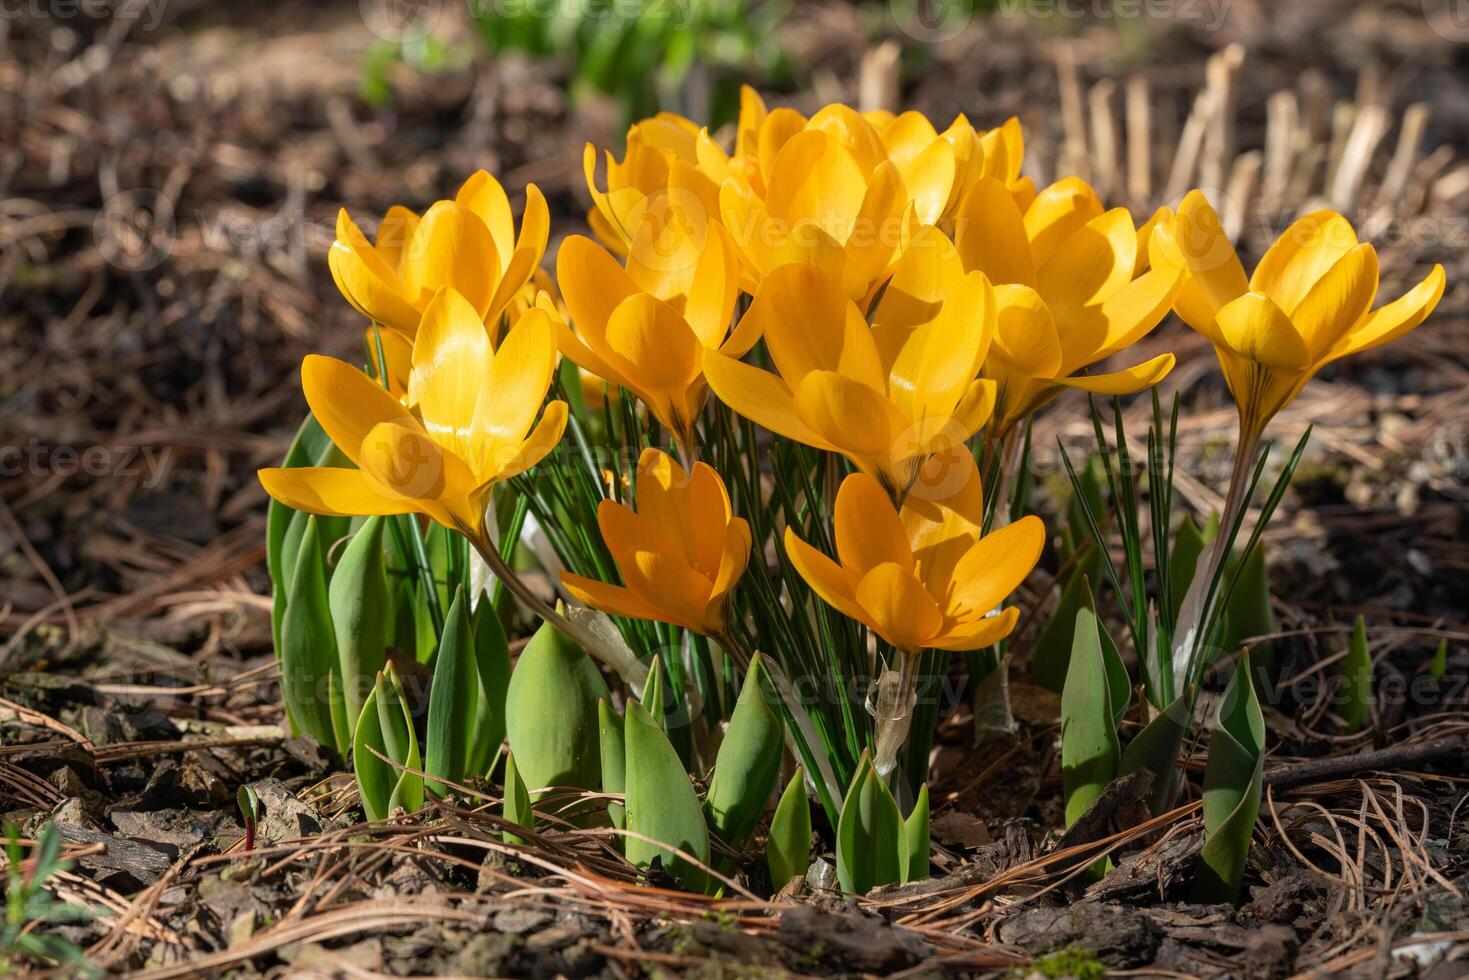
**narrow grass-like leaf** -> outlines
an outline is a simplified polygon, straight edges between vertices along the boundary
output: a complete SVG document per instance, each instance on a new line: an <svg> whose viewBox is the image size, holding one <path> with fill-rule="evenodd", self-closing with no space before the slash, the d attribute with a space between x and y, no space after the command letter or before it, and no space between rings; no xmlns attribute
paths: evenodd
<svg viewBox="0 0 1469 980"><path fill-rule="evenodd" d="M656 859L688 889L703 892L710 885L707 872L673 853L669 848L676 848L708 865L710 848L705 815L682 763L667 736L641 704L629 703L624 717L626 818L628 831L640 836L626 838L626 858L635 866L646 871Z"/></svg>
<svg viewBox="0 0 1469 980"><path fill-rule="evenodd" d="M766 863L772 891L777 893L793 878L804 875L807 869L812 841L811 813L803 769L797 767L781 796L772 819L766 844Z"/></svg>
<svg viewBox="0 0 1469 980"><path fill-rule="evenodd" d="M896 802L865 752L843 805L837 832L837 871L839 883L844 891L861 895L879 885L906 881L910 857L903 820Z"/></svg>
<svg viewBox="0 0 1469 980"><path fill-rule="evenodd" d="M904 823L905 832L904 836L907 847L907 866L906 881L920 881L928 878L930 869L930 808L928 788L925 784L920 789L913 808Z"/></svg>
<svg viewBox="0 0 1469 980"><path fill-rule="evenodd" d="M511 675L506 701L506 727L511 750L516 756L521 776L532 790L553 786L568 786L595 790L601 782L597 702L610 696L604 680L593 661L573 640L548 623L542 625L523 650Z"/></svg>
<svg viewBox="0 0 1469 980"><path fill-rule="evenodd" d="M772 792L778 777L783 747L781 718L772 708L773 696L767 691L762 657L757 653L752 659L717 757L705 804L711 829L731 848L738 849L743 845Z"/></svg>
<svg viewBox="0 0 1469 980"><path fill-rule="evenodd" d="M601 765L601 788L604 793L620 794L625 792L625 763L624 720L618 716L606 699L598 701L599 734ZM625 807L621 803L609 802L607 808L610 821L614 827L621 829L625 827ZM624 839L619 838L619 847Z"/></svg>
<svg viewBox="0 0 1469 980"><path fill-rule="evenodd" d="M1204 781L1203 810L1206 842L1197 862L1194 899L1203 902L1234 902L1238 896L1262 794L1264 754L1264 721L1251 678L1248 654L1241 656L1225 692L1211 733Z"/></svg>
<svg viewBox="0 0 1469 980"><path fill-rule="evenodd" d="M462 782L468 770L480 685L465 591L459 588L449 606L435 664L430 692L425 751L425 772L452 782ZM435 779L429 779L425 787L432 795L439 796L449 792L449 787Z"/></svg>
<svg viewBox="0 0 1469 980"><path fill-rule="evenodd" d="M535 826L535 816L527 786L519 773L514 754L510 753L506 758L504 782L504 795L502 803L502 816L511 823L532 831ZM517 844L525 844L526 840L506 829L502 834L502 838L506 843Z"/></svg>
<svg viewBox="0 0 1469 980"><path fill-rule="evenodd" d="M1347 733L1354 733L1362 729L1370 718L1373 671L1373 664L1368 647L1364 617L1359 615L1355 622L1346 657L1343 661L1339 677L1340 705L1337 710Z"/></svg>
<svg viewBox="0 0 1469 980"><path fill-rule="evenodd" d="M332 674L339 672L336 643L331 617L323 555L318 538L318 526L314 516L306 521L288 597L287 609L282 621L282 690L288 713L300 729L345 758L347 746L339 743L332 706L333 696L340 697L340 686L332 683Z"/></svg>
<svg viewBox="0 0 1469 980"><path fill-rule="evenodd" d="M650 662L648 677L641 695L640 702L658 727L667 731L667 722L665 708L665 677L662 655L655 655Z"/></svg>

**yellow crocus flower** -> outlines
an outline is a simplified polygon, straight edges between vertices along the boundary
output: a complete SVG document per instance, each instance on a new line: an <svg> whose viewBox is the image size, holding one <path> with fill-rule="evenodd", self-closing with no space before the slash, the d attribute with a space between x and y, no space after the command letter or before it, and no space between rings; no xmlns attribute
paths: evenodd
<svg viewBox="0 0 1469 980"><path fill-rule="evenodd" d="M1079 178L1067 178L1043 190L1022 213L1010 188L994 177L981 177L967 193L956 214L956 246L966 269L982 270L994 284L998 310L996 339L982 373L997 384L994 430L1000 438L1013 431L1019 422L1068 387L1109 395L1131 394L1157 383L1173 368L1174 355L1166 353L1132 367L1103 375L1079 372L1141 339L1166 316L1180 287L1181 273L1175 268L1154 268L1135 278L1139 241L1130 215L1124 207L1104 212L1095 192Z"/></svg>
<svg viewBox="0 0 1469 980"><path fill-rule="evenodd" d="M497 179L481 170L465 181L452 201L435 202L422 217L399 205L390 209L380 225L376 244L369 241L344 208L338 215L335 240L328 254L329 267L341 293L355 309L371 320L412 338L429 303L442 288L454 288L498 337L498 320L534 275L543 256L549 234L549 212L540 190L528 183L518 239L508 197Z"/></svg>
<svg viewBox="0 0 1469 980"><path fill-rule="evenodd" d="M750 289L782 264L800 263L832 270L852 298L863 298L882 280L903 241L905 230L918 224L901 172L887 157L876 134L864 119L848 110L851 115L840 119L851 126L838 134L823 128L805 128L784 141L773 157L763 199L738 172L724 181L719 194L720 217L740 250ZM870 140L849 140L853 132L865 133Z"/></svg>
<svg viewBox="0 0 1469 980"><path fill-rule="evenodd" d="M875 310L871 327L836 279L815 266L796 264L776 268L762 283L737 332L763 335L776 372L772 374L722 353L708 353L704 371L713 390L729 407L776 433L810 446L843 454L896 498L902 498L927 455L970 438L990 417L995 395L994 382L975 379L994 334L995 301L988 280L979 272L966 273L952 244L936 227L923 228L896 267Z"/></svg>
<svg viewBox="0 0 1469 980"><path fill-rule="evenodd" d="M834 527L837 560L831 559L787 528L784 539L787 558L819 597L845 615L864 624L897 649L912 654L925 649L961 651L988 647L1012 632L1020 612L1013 607L996 612L998 606L1028 575L1040 556L1046 534L1041 520L1031 515L983 536L983 493L976 463L966 447L958 446L930 459L923 478L896 510L879 483L864 472L851 474L843 481L835 500Z"/></svg>
<svg viewBox="0 0 1469 980"><path fill-rule="evenodd" d="M733 516L728 495L720 476L706 464L696 463L689 473L662 450L645 449L637 465L637 510L609 499L600 502L597 518L599 527L626 586L616 586L562 571L560 580L571 595L588 606L611 614L671 623L705 635L720 636L726 631L728 596L746 568L751 548L751 533L746 520Z"/></svg>
<svg viewBox="0 0 1469 980"><path fill-rule="evenodd" d="M759 337L752 324L727 336L740 288L736 253L724 230L716 224L670 226L647 216L637 232L625 267L590 239L574 235L563 241L558 254L558 276L572 323L556 322L561 352L580 367L635 394L675 438L688 459L695 447L695 423L709 395L703 371L710 350L719 350L733 357L742 356Z"/></svg>
<svg viewBox="0 0 1469 980"><path fill-rule="evenodd" d="M531 310L510 330L497 350L492 348L478 308L447 286L428 303L416 333L405 405L356 367L331 357L310 354L302 364L302 385L310 408L329 437L356 467L269 468L258 472L269 495L293 509L321 515L354 516L420 513L479 542L485 541L484 514L491 486L533 467L555 447L566 425L567 405L553 400L532 430L551 381L556 361L555 337L549 317L543 310Z"/></svg>
<svg viewBox="0 0 1469 980"><path fill-rule="evenodd" d="M729 161L705 131L686 118L665 111L631 126L628 132L623 160L619 161L606 151L606 191L600 189L596 178L597 150L590 142L584 147L583 170L594 205L588 214L588 223L601 242L620 256L626 256L646 215L651 213L667 222L680 220L690 212L697 223L718 219L718 187Z"/></svg>
<svg viewBox="0 0 1469 980"><path fill-rule="evenodd" d="M941 166L938 160L943 155L935 145L940 142L947 143L954 160L954 171L946 201L930 200L919 212L919 219L927 223L949 220L967 193L978 180L988 177L1000 181L1014 196L1017 206L1024 210L1037 196L1033 182L1020 176L1024 149L1023 136L1018 119L1012 117L1001 126L987 131L977 131L964 114L958 115L948 129L940 133L922 113L910 110L893 117L880 131L888 156L899 168L908 186L929 187L935 193L942 187L923 180L919 173L923 168Z"/></svg>
<svg viewBox="0 0 1469 980"><path fill-rule="evenodd" d="M1253 447L1271 418L1298 395L1306 383L1323 367L1340 358L1390 342L1418 326L1439 303L1445 288L1445 272L1438 264L1411 291L1373 310L1379 284L1377 256L1371 244L1360 243L1346 217L1326 209L1301 216L1271 245L1249 279L1215 212L1197 189L1186 196L1176 213L1158 222L1149 252L1154 265L1173 264L1185 268L1187 277L1174 306L1181 318L1213 344L1225 379L1239 410L1242 447Z"/></svg>

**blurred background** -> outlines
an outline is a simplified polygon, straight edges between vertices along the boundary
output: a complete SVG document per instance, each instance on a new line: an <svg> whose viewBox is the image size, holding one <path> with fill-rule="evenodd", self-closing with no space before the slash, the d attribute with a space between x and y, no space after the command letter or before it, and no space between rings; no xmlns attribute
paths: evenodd
<svg viewBox="0 0 1469 980"><path fill-rule="evenodd" d="M1384 294L1395 295L1437 261L1449 268L1449 293L1430 324L1398 344L1328 372L1278 422L1276 436L1292 442L1307 422L1323 423L1280 533L1294 542L1291 600L1315 611L1369 607L1410 622L1434 620L1469 594L1469 535L1464 534L1469 435L1469 259L1469 1L1297 0L898 0L862 3L713 0L383 0L230 4L183 0L0 0L0 669L42 655L63 659L97 643L88 622L180 650L268 655L268 587L263 566L264 497L253 471L281 457L304 410L297 368L305 352L356 353L360 322L335 290L324 261L340 206L369 224L394 202L420 210L480 167L496 173L515 197L535 181L553 207L553 240L583 228L588 201L580 161L587 140L619 151L627 122L662 108L720 127L732 121L741 82L806 111L839 99L867 108L920 108L942 129L959 111L985 127L1016 114L1025 126L1028 172L1043 183L1074 172L1142 219L1192 186L1206 188L1251 262L1298 211L1324 203L1347 212L1383 255ZM1185 356L1162 392L1183 391L1191 408L1183 440L1200 462L1227 448L1234 422L1215 369L1196 337L1171 319L1149 343ZM1196 508L1217 506L1224 466L1191 474L1184 490ZM1042 420L1034 444L1053 446L1067 412Z"/></svg>

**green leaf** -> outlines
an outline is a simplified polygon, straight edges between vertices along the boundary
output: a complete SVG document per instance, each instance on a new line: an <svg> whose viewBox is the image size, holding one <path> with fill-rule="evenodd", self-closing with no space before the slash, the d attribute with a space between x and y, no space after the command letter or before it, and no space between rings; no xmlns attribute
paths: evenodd
<svg viewBox="0 0 1469 980"><path fill-rule="evenodd" d="M1252 548L1238 565L1223 613L1225 625L1223 646L1226 651L1235 652L1249 639L1274 633L1276 627L1270 600L1269 575L1264 546L1262 542ZM1251 645L1250 652L1258 690L1267 690L1274 679L1274 646L1272 641Z"/></svg>
<svg viewBox="0 0 1469 980"><path fill-rule="evenodd" d="M347 746L339 742L332 702L341 695L340 684L333 684L333 675L339 673L336 644L330 611L324 564L318 536L318 525L314 515L306 521L282 626L282 689L287 711L299 729L345 757Z"/></svg>
<svg viewBox="0 0 1469 980"><path fill-rule="evenodd" d="M920 881L928 878L930 869L930 809L928 788L926 784L920 788L914 807L905 822L905 836L908 852L906 881Z"/></svg>
<svg viewBox="0 0 1469 980"><path fill-rule="evenodd" d="M519 773L513 752L506 759L502 814L505 820L528 830L533 830L535 826L535 816L527 786ZM502 838L506 843L517 844L528 843L523 838L507 830L502 833Z"/></svg>
<svg viewBox="0 0 1469 980"><path fill-rule="evenodd" d="M522 652L511 675L506 700L506 727L511 750L516 756L521 776L532 789L554 786L568 786L595 791L602 783L597 702L610 696L603 677L588 655L570 638L548 623L542 625Z"/></svg>
<svg viewBox="0 0 1469 980"><path fill-rule="evenodd" d="M415 733L400 683L390 663L377 677L373 690L364 703L354 734L353 764L365 813L370 821L386 819L395 807L401 805L411 813L423 805L423 777L396 768L368 750L373 749L400 765L415 769L422 767Z"/></svg>
<svg viewBox="0 0 1469 980"><path fill-rule="evenodd" d="M649 665L649 671L640 700L644 708L657 725L666 732L667 724L665 705L665 692L664 670L661 655L655 655Z"/></svg>
<svg viewBox="0 0 1469 980"><path fill-rule="evenodd" d="M1173 614L1176 618L1205 548L1217 533L1218 529L1217 519L1211 519L1205 530L1201 531L1192 515L1185 515L1178 525L1170 558L1172 594L1170 598Z"/></svg>
<svg viewBox="0 0 1469 980"><path fill-rule="evenodd" d="M1263 783L1264 743L1264 721L1251 678L1248 654L1241 656L1225 692L1211 734L1204 780L1203 809L1206 842L1197 862L1194 899L1201 902L1232 902L1237 899L1261 798Z"/></svg>
<svg viewBox="0 0 1469 980"><path fill-rule="evenodd" d="M511 673L511 666L507 639L493 604L485 594L481 594L471 618L476 669L478 674L479 689L467 773L485 775L506 737L506 699Z"/></svg>
<svg viewBox="0 0 1469 980"><path fill-rule="evenodd" d="M1428 674L1436 680L1441 680L1445 677L1447 668L1447 654L1448 648L1447 639L1443 638L1440 642L1432 659L1427 668Z"/></svg>
<svg viewBox="0 0 1469 980"><path fill-rule="evenodd" d="M1052 616L1038 636L1034 649L1032 663L1032 676L1036 683L1049 690L1059 693L1064 689L1074 639L1076 614L1088 603L1088 581L1081 568L1075 568L1065 581Z"/></svg>
<svg viewBox="0 0 1469 980"><path fill-rule="evenodd" d="M904 824L898 807L885 783L875 769L865 752L842 807L837 834L837 870L839 883L844 891L861 895L880 885L905 881L908 873L909 855Z"/></svg>
<svg viewBox="0 0 1469 980"><path fill-rule="evenodd" d="M772 707L772 694L766 690L765 672L761 655L757 653L752 659L717 757L705 804L711 829L730 847L737 850L742 847L771 794L778 777L783 748L781 719Z"/></svg>
<svg viewBox="0 0 1469 980"><path fill-rule="evenodd" d="M452 782L462 782L467 772L479 695L479 680L474 651L474 644L464 589L458 589L448 610L433 673L427 721L425 772ZM449 793L449 786L431 778L425 787L432 795L439 796Z"/></svg>
<svg viewBox="0 0 1469 980"><path fill-rule="evenodd" d="M606 699L598 701L598 711L601 761L601 788L604 793L620 794L625 792L625 769L624 720L616 714ZM625 828L625 807L621 803L609 802L607 808L611 824L618 829Z"/></svg>
<svg viewBox="0 0 1469 980"><path fill-rule="evenodd" d="M1355 734L1370 720L1373 666L1368 647L1364 618L1359 615L1356 620L1346 656L1342 664L1340 676L1341 705L1336 713L1342 718L1346 732Z"/></svg>
<svg viewBox="0 0 1469 980"><path fill-rule="evenodd" d="M707 871L673 854L669 847L677 848L707 865L709 860L709 838L703 810L681 762L667 736L640 703L629 703L624 718L626 817L628 831L639 836L626 838L626 859L635 866L646 871L656 859L688 889L702 893L710 885Z"/></svg>
<svg viewBox="0 0 1469 980"><path fill-rule="evenodd" d="M344 705L347 716L355 721L377 673L386 663L390 609L382 548L383 517L372 517L366 521L345 549L328 588L330 610L337 647Z"/></svg>
<svg viewBox="0 0 1469 980"><path fill-rule="evenodd" d="M1094 612L1084 606L1076 613L1071 657L1061 701L1062 780L1065 800L1065 823L1069 828L1096 800L1116 776L1121 754L1117 726L1120 715L1117 702L1125 709L1128 690L1126 671L1115 651L1102 641L1102 628Z"/></svg>
<svg viewBox="0 0 1469 980"><path fill-rule="evenodd" d="M1177 758L1188 729L1192 710L1192 688L1181 694L1149 722L1127 746L1122 753L1118 775L1124 776L1145 768L1154 773L1153 789L1150 795L1150 809L1154 816L1159 815L1171 807L1177 785Z"/></svg>
<svg viewBox="0 0 1469 980"><path fill-rule="evenodd" d="M781 796L772 819L766 844L766 861L772 892L780 891L793 877L804 876L807 869L812 841L812 831L809 799L806 791L804 770L798 766Z"/></svg>

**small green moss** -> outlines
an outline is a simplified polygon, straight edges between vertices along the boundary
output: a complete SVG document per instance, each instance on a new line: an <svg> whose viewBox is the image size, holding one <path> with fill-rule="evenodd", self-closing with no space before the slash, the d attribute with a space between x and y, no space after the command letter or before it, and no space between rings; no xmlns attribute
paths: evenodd
<svg viewBox="0 0 1469 980"><path fill-rule="evenodd" d="M1074 978L1078 980L1104 980L1107 974L1107 968L1093 952L1069 946L1038 959L1027 967L1011 970L1011 977L1018 978L1038 975L1049 978Z"/></svg>

